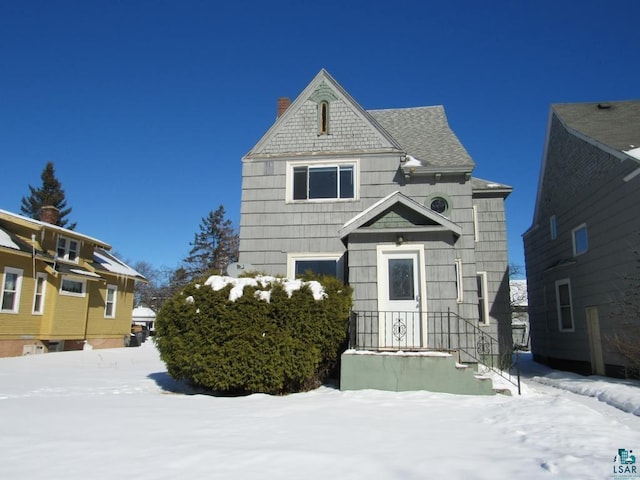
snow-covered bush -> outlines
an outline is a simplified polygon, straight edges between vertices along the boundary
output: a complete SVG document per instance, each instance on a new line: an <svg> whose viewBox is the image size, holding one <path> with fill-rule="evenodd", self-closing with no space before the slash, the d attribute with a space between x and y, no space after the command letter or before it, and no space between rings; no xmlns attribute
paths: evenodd
<svg viewBox="0 0 640 480"><path fill-rule="evenodd" d="M346 339L351 299L351 289L334 278L324 277L318 281L285 280L272 277L238 278L211 276L204 284L192 283L164 304L156 320L156 342L162 359L166 364L170 375L210 391L233 393L263 393L280 394L308 390L320 385L337 361L341 347Z"/></svg>

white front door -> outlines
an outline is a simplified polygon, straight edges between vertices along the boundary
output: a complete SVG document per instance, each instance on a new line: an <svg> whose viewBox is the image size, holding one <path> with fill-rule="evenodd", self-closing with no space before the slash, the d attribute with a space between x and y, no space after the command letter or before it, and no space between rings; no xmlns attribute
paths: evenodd
<svg viewBox="0 0 640 480"><path fill-rule="evenodd" d="M423 285L424 271L422 246L378 246L378 303L379 325L379 347L396 350L419 348L426 345L426 333L423 327Z"/></svg>

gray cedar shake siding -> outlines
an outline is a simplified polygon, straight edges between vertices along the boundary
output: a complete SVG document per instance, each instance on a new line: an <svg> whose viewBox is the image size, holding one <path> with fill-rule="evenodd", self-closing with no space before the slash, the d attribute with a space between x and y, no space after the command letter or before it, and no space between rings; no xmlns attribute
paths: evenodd
<svg viewBox="0 0 640 480"><path fill-rule="evenodd" d="M450 128L442 106L366 111L323 69L242 160L242 195L240 233L240 262L250 264L258 271L279 275L290 274L287 263L292 254L314 254L340 256L345 278L354 289L354 310L377 310L376 245L396 243L397 231L404 231L406 241L424 244L427 306L430 311L453 311L470 320L478 318L476 273L481 270L487 273L490 327L497 334L497 323L508 323L508 286L501 298L507 279L507 256L504 199L511 191L511 187L471 178L474 162ZM355 164L355 198L326 201L293 201L291 197L291 163L317 164L349 161ZM342 238L339 233L345 224L394 192L399 192L416 203L415 209L396 204L376 219ZM459 230L460 235L437 225L438 215L430 211L435 220L425 217L423 210L435 196L446 198L449 207L440 221ZM329 102L328 134L319 134L318 106L321 101ZM462 263L463 290L462 301L457 301L455 265L457 259ZM435 223L433 228L443 231L424 233L413 222Z"/></svg>
<svg viewBox="0 0 640 480"><path fill-rule="evenodd" d="M584 374L599 373L615 376L627 376L629 363L615 351L610 341L616 329L618 305L629 282L624 277L637 274L637 256L631 251L640 245L640 216L637 209L640 204L640 162L625 152L640 145L640 101L627 102L562 104L552 106L532 228L524 233L524 240L528 287L532 351L536 358L557 367L574 370ZM568 282L571 298L573 328L560 330L556 285L558 281ZM582 225L587 227L588 250L574 256L572 230ZM587 311L598 313L597 331L589 331ZM596 371L598 345L602 352L603 373ZM557 238L551 239L550 220L554 216L557 227ZM624 336L625 330L616 331Z"/></svg>

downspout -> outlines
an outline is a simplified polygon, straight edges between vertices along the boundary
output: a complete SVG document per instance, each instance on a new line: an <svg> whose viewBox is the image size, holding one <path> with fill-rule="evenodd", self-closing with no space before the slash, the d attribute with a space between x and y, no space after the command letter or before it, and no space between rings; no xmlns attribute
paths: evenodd
<svg viewBox="0 0 640 480"><path fill-rule="evenodd" d="M36 276L35 257L35 238L36 238L34 233L32 233L31 236L31 244L32 250L31 254L32 258L32 274L35 281Z"/></svg>
<svg viewBox="0 0 640 480"><path fill-rule="evenodd" d="M90 296L87 291L87 302L85 320L84 333L83 338L84 344L83 349L91 349L87 347L88 343L87 337L88 331L88 326L90 309L89 304L90 306ZM90 344L89 347L91 347Z"/></svg>

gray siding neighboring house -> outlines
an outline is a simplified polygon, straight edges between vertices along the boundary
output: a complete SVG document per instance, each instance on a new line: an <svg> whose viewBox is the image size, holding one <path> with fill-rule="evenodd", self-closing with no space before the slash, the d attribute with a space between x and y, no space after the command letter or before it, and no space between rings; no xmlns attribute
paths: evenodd
<svg viewBox="0 0 640 480"><path fill-rule="evenodd" d="M598 374L619 377L632 375L631 365L614 347L612 340L616 333L624 338L640 327L639 319L621 318L618 308L624 294L630 287L628 276L637 274L638 255L633 253L640 245L640 153L640 100L605 103L556 104L551 106L547 135L532 226L524 234L532 349L535 359L557 368L572 370L584 374Z"/></svg>
<svg viewBox="0 0 640 480"><path fill-rule="evenodd" d="M510 348L509 290L504 201L512 187L471 177L475 164L450 127L442 106L365 111L325 70L321 71L292 103L280 98L278 117L273 125L242 160L243 171L239 262L265 273L293 277L307 270L335 274L354 288L354 312L416 309L420 316L418 340L409 346L413 349L427 349L426 312L450 312L470 321L505 341L504 349ZM413 276L410 287L398 294L404 301L390 302L390 267ZM378 335L370 347L383 345Z"/></svg>

